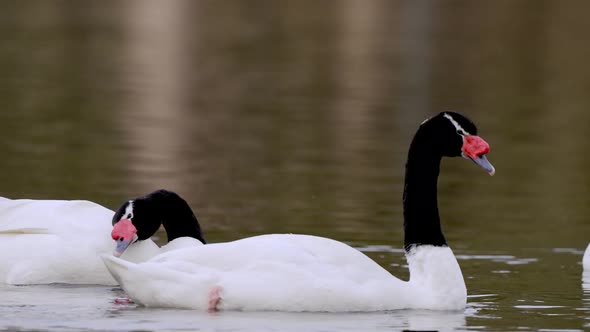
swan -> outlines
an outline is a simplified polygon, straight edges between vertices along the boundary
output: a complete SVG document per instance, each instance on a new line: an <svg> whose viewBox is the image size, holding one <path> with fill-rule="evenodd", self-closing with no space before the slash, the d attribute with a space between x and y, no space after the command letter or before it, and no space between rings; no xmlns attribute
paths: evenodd
<svg viewBox="0 0 590 332"><path fill-rule="evenodd" d="M310 235L274 234L256 236L235 241L182 249L161 254L143 263L129 262L110 255L102 255L105 265L131 299L147 307L168 307L215 311L220 310L273 311L308 311L339 312L407 309L462 310L466 305L467 292L460 267L446 241L441 228L437 204L437 181L442 156L461 156L474 162L491 175L496 172L485 156L489 151L489 144L478 136L476 126L466 117L454 112L444 112L422 122L411 143L407 161L403 199L404 213L404 244L410 272L410 281L403 281L393 276L379 265L359 251L339 241ZM139 206L134 210L139 214Z"/></svg>
<svg viewBox="0 0 590 332"><path fill-rule="evenodd" d="M583 256L583 267L586 271L590 272L590 244L589 244L585 251L584 255Z"/></svg>
<svg viewBox="0 0 590 332"><path fill-rule="evenodd" d="M120 219L128 218L129 205L135 204L139 206L146 204L153 208L172 206L176 211L180 205L189 205L176 194L163 190L159 190L142 197L127 201L115 212L93 202L82 200L41 200L0 198L0 283L9 284L47 284L54 283L115 285L116 282L105 267L99 255L112 252L115 244L111 234ZM193 214L177 219L175 223L165 223L170 242L160 249L150 238L160 226L151 219L144 219L148 224L136 223L139 236L121 258L129 261L140 262L167 251L205 243L196 219ZM185 228L199 230L198 235L185 230Z"/></svg>

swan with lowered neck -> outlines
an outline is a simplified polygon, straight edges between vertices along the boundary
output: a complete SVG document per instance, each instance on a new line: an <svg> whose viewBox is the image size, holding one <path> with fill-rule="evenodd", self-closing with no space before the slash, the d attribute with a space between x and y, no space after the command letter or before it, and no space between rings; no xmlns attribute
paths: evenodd
<svg viewBox="0 0 590 332"><path fill-rule="evenodd" d="M159 251L169 251L188 246L199 245L206 243L199 223L195 215L186 201L177 194L168 190L160 189L147 195L124 202L112 217L113 228L111 232L112 239L116 241L116 248L113 254L117 256L123 255L124 259L130 261L143 261L160 253ZM158 248L150 239L159 229L162 225L166 231L168 244L162 248ZM134 248L139 246L150 247L141 251Z"/></svg>
<svg viewBox="0 0 590 332"><path fill-rule="evenodd" d="M362 253L341 242L325 238L306 235L276 234L257 236L236 241L183 249L162 254L138 265L110 256L102 256L109 270L132 299L145 306L187 308L206 310L269 310L292 311L373 311L412 308L450 310L462 310L466 304L466 288L459 265L447 243L441 229L437 203L437 181L442 156L462 156L473 161L490 174L494 175L494 169L484 156L489 150L488 144L477 135L477 129L471 121L458 113L443 112L422 123L411 144L408 156L403 200L404 210L405 249L410 271L410 281L403 281L393 276ZM132 229L125 237L130 238L133 233Z"/></svg>
<svg viewBox="0 0 590 332"><path fill-rule="evenodd" d="M111 232L128 208L130 200L126 202L115 212L89 201L9 199L0 198L0 283L9 284L48 284L53 283L114 285L116 282L107 270L100 258L101 254L111 253L115 244L111 236ZM170 223L166 217L160 219L142 218L135 222L140 237L132 244L121 258L135 262L141 262L164 252L175 249L204 243L198 222L192 213L181 218L176 218L171 212L174 222ZM142 206L148 202L149 209L141 209L158 218L165 213L159 210L182 211L183 204L190 210L185 201L174 193L161 190L130 201ZM160 220L164 220L170 242L160 249L150 238L158 228Z"/></svg>

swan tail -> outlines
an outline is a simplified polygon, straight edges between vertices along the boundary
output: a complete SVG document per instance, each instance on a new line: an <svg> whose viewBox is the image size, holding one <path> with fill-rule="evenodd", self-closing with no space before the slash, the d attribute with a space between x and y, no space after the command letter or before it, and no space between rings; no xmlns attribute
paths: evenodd
<svg viewBox="0 0 590 332"><path fill-rule="evenodd" d="M129 262L111 255L103 254L101 257L105 265L110 273L117 282L121 285L121 279L128 270L131 265L135 265L135 263Z"/></svg>

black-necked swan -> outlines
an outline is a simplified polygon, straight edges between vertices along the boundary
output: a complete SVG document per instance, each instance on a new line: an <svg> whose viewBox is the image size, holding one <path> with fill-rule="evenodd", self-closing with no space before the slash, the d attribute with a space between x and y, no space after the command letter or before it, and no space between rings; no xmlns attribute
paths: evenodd
<svg viewBox="0 0 590 332"><path fill-rule="evenodd" d="M122 215L128 219L130 201L139 206L146 204L153 210L159 207L177 212L182 204L189 206L184 200L174 193L161 190L126 202L115 212L91 201L73 200L40 200L0 198L0 283L11 284L48 284L53 283L114 285L116 282L107 270L100 258L101 254L111 253L116 245L110 235ZM179 218L170 213L175 219L175 223L167 226L168 236L172 239L184 236L189 238L180 238L161 248L148 238L158 229L152 218L142 219L136 225L140 239L146 241L137 241L126 250L122 258L130 261L141 262L168 250L204 243L201 233L195 234L184 229L200 229L197 221L192 214Z"/></svg>
<svg viewBox="0 0 590 332"><path fill-rule="evenodd" d="M466 288L460 268L442 233L437 204L437 181L442 156L462 156L473 161L492 176L495 170L485 157L490 145L478 136L476 126L462 115L452 112L443 112L423 122L415 134L408 153L403 200L404 212L405 249L410 271L410 281L401 281L359 251L343 243L331 239L307 235L275 234L256 236L235 241L182 249L162 254L140 264L128 262L112 256L103 256L106 266L129 296L138 303L151 307L169 307L208 310L256 310L340 312L351 311L374 311L410 308L450 310L462 310L466 305Z"/></svg>

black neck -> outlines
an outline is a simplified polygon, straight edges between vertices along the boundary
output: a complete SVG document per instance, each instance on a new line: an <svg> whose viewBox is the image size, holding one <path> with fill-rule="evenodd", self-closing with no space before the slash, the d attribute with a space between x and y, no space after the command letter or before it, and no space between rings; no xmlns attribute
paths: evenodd
<svg viewBox="0 0 590 332"><path fill-rule="evenodd" d="M203 236L200 225L195 215L187 202L174 192L164 190L160 190L151 194L149 199L153 205L155 217L161 222L167 234L168 242L180 237L191 237L197 239L205 244L206 242Z"/></svg>
<svg viewBox="0 0 590 332"><path fill-rule="evenodd" d="M424 245L446 246L447 243L441 229L437 198L437 183L442 155L436 147L436 144L429 135L419 130L411 144L406 165L405 185L403 197L404 215L404 243L406 251L410 250L413 246Z"/></svg>
<svg viewBox="0 0 590 332"><path fill-rule="evenodd" d="M203 237L201 229L197 219L191 211L190 215L186 214L182 214L175 215L165 216L162 222L162 224L167 234L168 241L171 241L177 238L182 237L191 237L196 239L200 241L204 244L206 243Z"/></svg>

